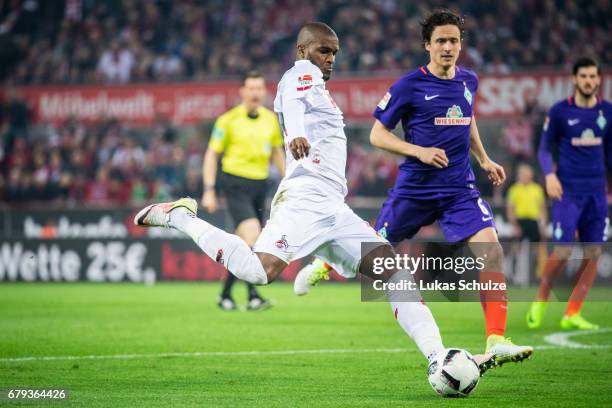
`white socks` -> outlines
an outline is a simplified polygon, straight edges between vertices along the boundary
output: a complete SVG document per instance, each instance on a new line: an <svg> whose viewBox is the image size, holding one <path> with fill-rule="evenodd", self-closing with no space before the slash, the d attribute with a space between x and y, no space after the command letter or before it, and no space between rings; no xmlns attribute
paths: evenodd
<svg viewBox="0 0 612 408"><path fill-rule="evenodd" d="M230 272L240 279L255 284L262 285L268 283L267 275L258 257L242 239L235 235L227 233L200 219L185 208L179 207L170 212L169 225L191 237L194 241L209 257L225 266Z"/></svg>
<svg viewBox="0 0 612 408"><path fill-rule="evenodd" d="M388 296L395 318L404 331L411 337L425 357L429 360L444 348L438 327L429 308L423 303L420 294L417 290L413 291L401 290L403 291L389 291ZM408 271L399 271L390 279L390 283L394 283L404 280L408 280L413 281L412 276Z"/></svg>

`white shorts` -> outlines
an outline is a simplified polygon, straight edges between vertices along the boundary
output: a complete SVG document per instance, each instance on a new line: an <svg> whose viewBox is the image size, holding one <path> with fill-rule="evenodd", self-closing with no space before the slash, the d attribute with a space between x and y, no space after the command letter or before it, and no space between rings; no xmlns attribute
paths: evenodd
<svg viewBox="0 0 612 408"><path fill-rule="evenodd" d="M368 223L356 215L344 202L342 197L326 195L308 189L287 187L287 183L282 183L273 200L270 217L253 248L254 252L260 252L272 254L288 263L312 254L327 262L341 275L348 278L354 277L358 271L362 256L362 243L370 243L388 245L388 241L378 235Z"/></svg>

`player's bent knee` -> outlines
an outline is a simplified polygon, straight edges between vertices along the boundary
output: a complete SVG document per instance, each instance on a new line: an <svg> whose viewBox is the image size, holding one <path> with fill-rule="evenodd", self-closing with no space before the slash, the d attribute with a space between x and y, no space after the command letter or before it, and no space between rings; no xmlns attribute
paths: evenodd
<svg viewBox="0 0 612 408"><path fill-rule="evenodd" d="M276 279L282 272L287 265L285 261L271 254L259 252L257 254L267 276L268 282L269 284Z"/></svg>

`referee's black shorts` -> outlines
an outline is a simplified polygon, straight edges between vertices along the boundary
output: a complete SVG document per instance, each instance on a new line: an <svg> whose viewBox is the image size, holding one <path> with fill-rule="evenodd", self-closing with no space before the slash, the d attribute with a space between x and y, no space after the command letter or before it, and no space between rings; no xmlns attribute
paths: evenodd
<svg viewBox="0 0 612 408"><path fill-rule="evenodd" d="M526 239L531 242L539 242L541 237L540 236L539 226L537 221L530 219L517 219L517 222L521 228L521 240Z"/></svg>
<svg viewBox="0 0 612 408"><path fill-rule="evenodd" d="M236 226L236 227L243 221L247 219L254 218L258 219L260 223L264 223L264 208L266 199L267 185L267 180L257 180L245 178L222 172L220 174L220 188L225 194L229 212Z"/></svg>

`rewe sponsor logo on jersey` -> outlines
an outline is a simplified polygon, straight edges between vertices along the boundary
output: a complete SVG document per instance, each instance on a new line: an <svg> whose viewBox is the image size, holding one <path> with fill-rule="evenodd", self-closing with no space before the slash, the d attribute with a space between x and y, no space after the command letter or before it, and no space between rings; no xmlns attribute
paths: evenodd
<svg viewBox="0 0 612 408"><path fill-rule="evenodd" d="M454 126L471 125L471 117L464 118L461 109L458 105L454 105L447 110L446 117L439 117L435 118L434 124L444 126Z"/></svg>
<svg viewBox="0 0 612 408"><path fill-rule="evenodd" d="M571 139L572 146L598 146L602 144L602 137L596 137L592 129L588 128L582 132L580 137L575 137Z"/></svg>
<svg viewBox="0 0 612 408"><path fill-rule="evenodd" d="M308 74L306 74L299 77L298 78L298 84L297 91L304 91L310 89L312 86L312 75Z"/></svg>

